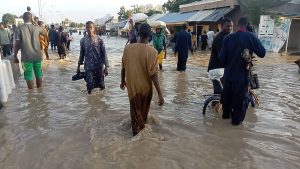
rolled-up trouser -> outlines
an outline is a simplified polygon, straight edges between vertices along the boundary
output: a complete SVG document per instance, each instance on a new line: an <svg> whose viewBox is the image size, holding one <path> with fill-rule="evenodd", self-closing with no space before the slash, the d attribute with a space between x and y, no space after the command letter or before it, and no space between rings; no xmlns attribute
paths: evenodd
<svg viewBox="0 0 300 169"><path fill-rule="evenodd" d="M158 55L158 60L160 65L162 65L164 57L165 57L165 52L166 51L162 50L161 51Z"/></svg>

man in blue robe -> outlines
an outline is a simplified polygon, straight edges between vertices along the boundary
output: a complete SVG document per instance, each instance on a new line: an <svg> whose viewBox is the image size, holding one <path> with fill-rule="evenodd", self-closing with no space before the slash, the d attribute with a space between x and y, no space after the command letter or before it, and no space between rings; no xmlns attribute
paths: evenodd
<svg viewBox="0 0 300 169"><path fill-rule="evenodd" d="M178 60L177 67L177 71L185 71L186 69L186 65L188 57L189 50L191 50L191 51L193 55L192 46L191 34L187 32L187 25L184 25L182 30L181 31L177 33L177 38L175 48L175 57L178 52Z"/></svg>
<svg viewBox="0 0 300 169"><path fill-rule="evenodd" d="M249 91L249 71L248 64L243 57L243 52L246 48L251 52L253 52L259 57L263 58L267 52L257 37L252 33L246 31L247 26L249 25L249 20L245 17L241 17L238 23L238 32L228 35L224 40L221 52L220 58L223 63L225 67L224 78L224 87L221 100L223 107L223 113L222 118L227 119L231 118L232 125L238 125L244 121L244 120L249 103L248 99Z"/></svg>

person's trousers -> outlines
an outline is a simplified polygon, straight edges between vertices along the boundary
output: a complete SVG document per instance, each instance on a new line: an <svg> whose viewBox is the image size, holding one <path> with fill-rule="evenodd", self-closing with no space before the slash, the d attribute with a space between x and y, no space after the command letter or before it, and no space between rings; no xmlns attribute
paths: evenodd
<svg viewBox="0 0 300 169"><path fill-rule="evenodd" d="M3 56L5 57L11 55L11 45L9 44L5 44L7 45L3 45L2 48Z"/></svg>
<svg viewBox="0 0 300 169"><path fill-rule="evenodd" d="M244 121L247 109L249 105L248 94L249 96L248 89L248 85L243 85L235 83L225 81L221 100L223 109L223 113L222 117L225 118L229 118L231 117L232 124L234 125L238 125Z"/></svg>
<svg viewBox="0 0 300 169"><path fill-rule="evenodd" d="M178 71L185 71L186 69L186 65L188 57L184 57L180 55L178 55L177 72Z"/></svg>
<svg viewBox="0 0 300 169"><path fill-rule="evenodd" d="M141 130L145 128L145 124L147 123L147 119L151 103L152 97L152 92L151 90L146 94L137 94L133 97L135 98L130 99L130 112L132 128L133 136L137 135Z"/></svg>
<svg viewBox="0 0 300 169"><path fill-rule="evenodd" d="M56 44L56 43L51 41L51 49L53 50L54 49L55 50L57 45Z"/></svg>

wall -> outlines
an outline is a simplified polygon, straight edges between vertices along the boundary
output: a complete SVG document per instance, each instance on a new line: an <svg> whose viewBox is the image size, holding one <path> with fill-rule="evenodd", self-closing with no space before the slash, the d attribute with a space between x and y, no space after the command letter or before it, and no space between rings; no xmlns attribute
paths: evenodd
<svg viewBox="0 0 300 169"><path fill-rule="evenodd" d="M289 40L288 49L291 50L300 50L300 28L299 30L300 26L300 19L293 19L292 22L289 36Z"/></svg>

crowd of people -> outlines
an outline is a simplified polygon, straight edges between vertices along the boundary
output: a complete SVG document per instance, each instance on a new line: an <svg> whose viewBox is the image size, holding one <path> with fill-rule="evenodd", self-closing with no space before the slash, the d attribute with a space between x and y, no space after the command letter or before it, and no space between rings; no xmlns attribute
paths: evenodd
<svg viewBox="0 0 300 169"><path fill-rule="evenodd" d="M208 72L210 79L222 79L222 83L224 87L222 91L216 89L214 92L222 95L221 101L223 108L222 119L231 119L232 125L238 125L243 122L249 103L248 99L250 84L250 64L244 57L246 49L252 57L253 53L262 58L266 55L266 51L257 37L248 29L250 24L248 18L242 17L239 21L237 27L237 32L232 33L234 24L230 18L224 18L221 22L221 31L216 33L212 30L204 31L198 40L196 34L188 30L188 25L183 25L182 30L175 34L172 39L174 54L177 58L177 71L184 72L187 68L186 66L190 51L192 55L201 41L201 49L206 50L207 46L211 52L210 61L208 67ZM129 33L129 37L123 53L120 83L120 87L123 91L127 88L130 105L130 112L133 136L138 134L145 126L153 94L153 84L158 94L160 107L164 104L164 99L159 82L158 71L163 69L163 61L167 55L167 41L165 28L161 27L152 28L146 23L135 24L132 19L130 21L131 29ZM0 24L0 44L2 47L4 57L13 53L16 63L19 63L17 56L19 50L21 50L21 60L24 70L24 77L30 90L34 88L34 73L37 88L42 87L42 82L43 74L42 67L43 53L49 60L48 47L50 44L52 52L57 50L60 59L64 59L70 47L70 43L73 39L71 34L64 32L64 28L61 26L56 30L53 24L49 30L42 21L34 22L32 12L28 11L23 14L24 24L9 30L4 24ZM80 56L78 61L77 74L83 73L86 84L87 91L90 95L93 89L98 88L105 90L105 78L108 74L109 63L103 39L97 34L95 24L89 20L86 24L86 31L83 38L80 41ZM84 65L84 72L81 71L81 65Z"/></svg>

